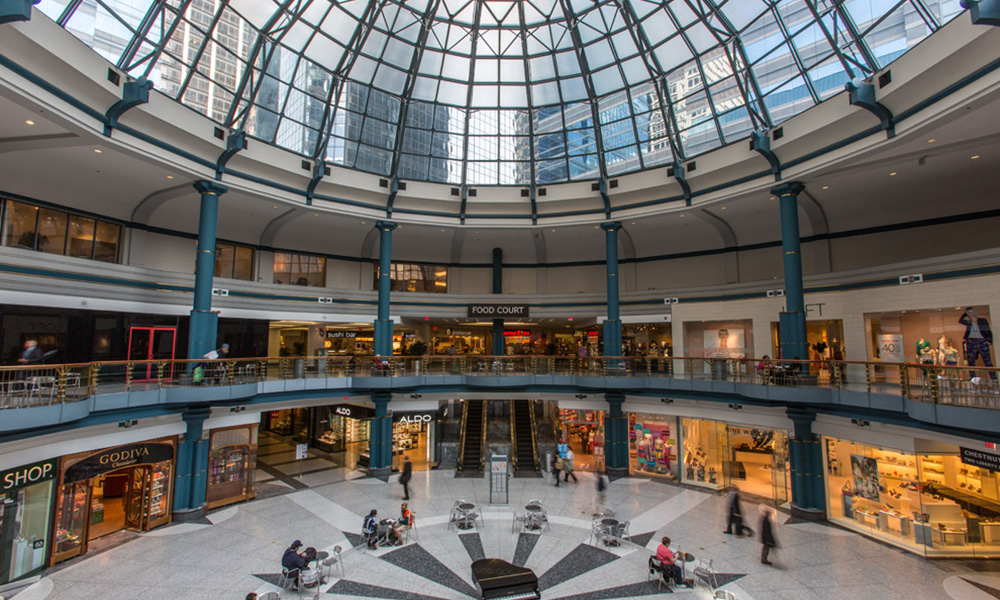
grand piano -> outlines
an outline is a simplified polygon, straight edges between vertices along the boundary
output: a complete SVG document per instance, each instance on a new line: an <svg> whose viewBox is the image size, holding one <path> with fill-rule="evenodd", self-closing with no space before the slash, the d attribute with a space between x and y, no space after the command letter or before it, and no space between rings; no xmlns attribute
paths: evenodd
<svg viewBox="0 0 1000 600"><path fill-rule="evenodd" d="M482 600L535 600L541 598L538 588L538 578L531 569L517 566L501 559L479 559L472 564L472 575Z"/></svg>

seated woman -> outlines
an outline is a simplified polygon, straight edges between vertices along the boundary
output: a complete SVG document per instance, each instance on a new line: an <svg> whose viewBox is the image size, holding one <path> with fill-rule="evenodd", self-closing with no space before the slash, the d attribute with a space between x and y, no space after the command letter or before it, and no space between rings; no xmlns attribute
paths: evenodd
<svg viewBox="0 0 1000 600"><path fill-rule="evenodd" d="M669 548L671 541L670 537L664 536L661 541L661 545L658 546L656 556L657 560L662 564L662 574L665 580L671 576L677 585L685 585L681 567L676 564L676 558L673 552Z"/></svg>

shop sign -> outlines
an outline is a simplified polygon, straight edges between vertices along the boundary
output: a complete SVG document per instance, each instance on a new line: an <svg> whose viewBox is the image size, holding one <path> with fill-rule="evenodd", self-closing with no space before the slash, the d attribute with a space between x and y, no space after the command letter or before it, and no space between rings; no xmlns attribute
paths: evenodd
<svg viewBox="0 0 1000 600"><path fill-rule="evenodd" d="M0 492L7 492L19 488L54 479L56 472L55 460L49 460L1 472L0 473Z"/></svg>
<svg viewBox="0 0 1000 600"><path fill-rule="evenodd" d="M980 451L963 447L960 447L961 459L962 463L977 467L986 469L992 472L996 472L1000 471L1000 455L992 453Z"/></svg>
<svg viewBox="0 0 1000 600"><path fill-rule="evenodd" d="M530 337L531 333L530 330L508 330L504 332L504 337Z"/></svg>
<svg viewBox="0 0 1000 600"><path fill-rule="evenodd" d="M414 423L430 422L434 420L433 414L426 413L393 413L393 422Z"/></svg>
<svg viewBox="0 0 1000 600"><path fill-rule="evenodd" d="M67 468L64 475L63 483L70 483L87 480L102 474L119 469L142 464L154 464L174 459L174 450L172 445L161 443L141 443L122 446L105 450L84 459Z"/></svg>
<svg viewBox="0 0 1000 600"><path fill-rule="evenodd" d="M449 330L447 334L449 335L458 336L472 336L472 332L470 331L453 330Z"/></svg>
<svg viewBox="0 0 1000 600"><path fill-rule="evenodd" d="M335 331L327 330L326 337L329 339L353 339L357 337L357 332L353 331Z"/></svg>
<svg viewBox="0 0 1000 600"><path fill-rule="evenodd" d="M525 304L470 304L467 308L468 312L467 317L484 318L523 317L529 317L529 305Z"/></svg>
<svg viewBox="0 0 1000 600"><path fill-rule="evenodd" d="M334 415L358 419L368 419L374 417L374 410L368 407L351 405L337 405L331 408Z"/></svg>

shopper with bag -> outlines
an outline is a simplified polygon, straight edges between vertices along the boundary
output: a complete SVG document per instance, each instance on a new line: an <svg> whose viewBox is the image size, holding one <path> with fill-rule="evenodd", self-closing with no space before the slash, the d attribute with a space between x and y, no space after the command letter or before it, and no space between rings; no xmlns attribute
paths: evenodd
<svg viewBox="0 0 1000 600"><path fill-rule="evenodd" d="M556 454L553 460L552 465L552 471L555 481L555 487L558 487L560 482L560 475L564 467L564 463L562 457L558 454Z"/></svg>

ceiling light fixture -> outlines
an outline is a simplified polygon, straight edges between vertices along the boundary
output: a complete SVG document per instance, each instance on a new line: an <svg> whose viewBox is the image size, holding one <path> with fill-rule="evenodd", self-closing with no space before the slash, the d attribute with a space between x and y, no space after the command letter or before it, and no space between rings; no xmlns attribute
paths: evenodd
<svg viewBox="0 0 1000 600"><path fill-rule="evenodd" d="M681 218L683 218L687 215L683 214L680 214L679 217Z"/></svg>
<svg viewBox="0 0 1000 600"><path fill-rule="evenodd" d="M102 150L98 149L93 149L94 153L98 153L98 154L102 153Z"/></svg>
<svg viewBox="0 0 1000 600"><path fill-rule="evenodd" d="M171 180L174 179L174 176L170 175L166 175L167 179Z"/></svg>
<svg viewBox="0 0 1000 600"><path fill-rule="evenodd" d="M725 206L723 206L719 209L721 210L725 210L728 208Z"/></svg>
<svg viewBox="0 0 1000 600"><path fill-rule="evenodd" d="M974 155L970 157L973 160L979 159L980 157L980 155Z"/></svg>
<svg viewBox="0 0 1000 600"><path fill-rule="evenodd" d="M25 124L30 126L35 125L35 122L32 120L25 120Z"/></svg>
<svg viewBox="0 0 1000 600"><path fill-rule="evenodd" d="M825 190L829 189L829 186L822 186L822 189Z"/></svg>
<svg viewBox="0 0 1000 600"><path fill-rule="evenodd" d="M890 171L889 176L896 176L897 174L897 172L891 172Z"/></svg>
<svg viewBox="0 0 1000 600"><path fill-rule="evenodd" d="M936 142L936 139L931 138L933 139L927 139L927 143L932 143Z"/></svg>

